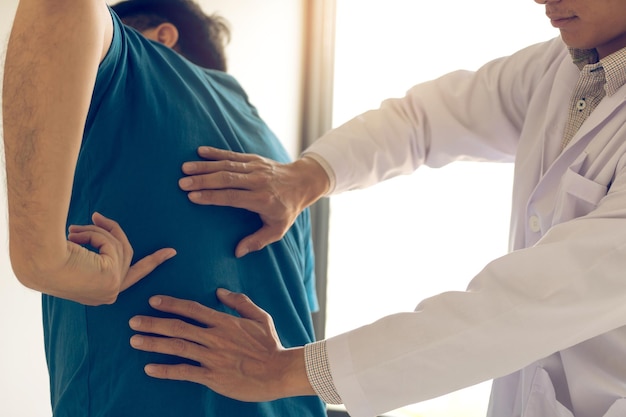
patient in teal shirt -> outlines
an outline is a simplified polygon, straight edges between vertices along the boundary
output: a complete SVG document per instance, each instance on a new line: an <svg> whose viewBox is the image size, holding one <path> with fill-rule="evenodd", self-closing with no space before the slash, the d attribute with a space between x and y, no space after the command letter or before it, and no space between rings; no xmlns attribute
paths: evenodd
<svg viewBox="0 0 626 417"><path fill-rule="evenodd" d="M114 38L109 52L99 69L76 171L68 224L89 224L92 212L97 211L119 222L134 247L135 261L162 247L176 247L177 256L158 268L147 277L121 294L115 304L92 307L45 295L43 299L44 332L54 417L65 417L278 416L325 416L324 406L317 397L294 398L265 403L243 403L223 397L198 384L149 378L142 369L146 363L180 363L181 359L133 350L128 342L133 333L127 322L134 315L160 315L148 305L149 296L163 294L197 301L212 308L225 309L214 295L218 286L245 293L273 316L284 346L300 346L315 340L310 315L316 308L309 214L304 212L283 239L261 251L238 259L233 254L238 241L260 227L260 220L256 214L244 210L225 207L193 205L178 187L183 162L195 159L197 146L208 145L241 152L260 154L284 162L289 158L275 136L261 119L237 81L220 69L207 69L193 63L171 48L147 39L138 32L123 25L113 12ZM138 4L160 4L162 0L132 0Z"/></svg>

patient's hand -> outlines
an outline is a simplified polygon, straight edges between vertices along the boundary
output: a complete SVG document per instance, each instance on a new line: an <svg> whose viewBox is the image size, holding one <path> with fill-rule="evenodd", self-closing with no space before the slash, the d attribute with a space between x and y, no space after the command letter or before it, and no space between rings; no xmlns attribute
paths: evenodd
<svg viewBox="0 0 626 417"><path fill-rule="evenodd" d="M132 265L133 250L124 232L118 223L96 212L92 217L93 225L70 226L68 240L68 257L62 268L48 279L48 287L40 288L42 292L88 305L112 304L116 300L119 294L145 277L162 263L174 256L176 252L171 248L161 249L143 258ZM81 246L87 244L98 250L98 252L91 251Z"/></svg>

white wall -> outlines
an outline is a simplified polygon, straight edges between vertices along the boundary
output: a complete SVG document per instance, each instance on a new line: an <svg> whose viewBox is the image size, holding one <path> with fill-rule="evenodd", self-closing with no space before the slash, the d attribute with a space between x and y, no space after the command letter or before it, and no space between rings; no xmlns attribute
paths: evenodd
<svg viewBox="0 0 626 417"><path fill-rule="evenodd" d="M230 21L232 28L232 40L227 50L229 61L229 72L236 77L247 91L252 102L292 155L296 155L299 130L299 117L302 64L301 54L303 1L282 0L199 0L208 13L217 12ZM0 204L0 417L44 417L50 415L49 399L46 368L44 359L39 295L20 286L11 272L8 258L6 216L6 190L4 178L4 169L1 169ZM0 0L0 49L3 60L6 41L18 0Z"/></svg>

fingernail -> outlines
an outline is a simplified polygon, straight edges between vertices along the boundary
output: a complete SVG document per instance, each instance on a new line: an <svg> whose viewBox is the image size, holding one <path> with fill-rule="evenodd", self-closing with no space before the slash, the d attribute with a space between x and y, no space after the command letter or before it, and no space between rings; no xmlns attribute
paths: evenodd
<svg viewBox="0 0 626 417"><path fill-rule="evenodd" d="M227 296L232 293L228 290L223 288L219 288L217 291L220 296Z"/></svg>
<svg viewBox="0 0 626 417"><path fill-rule="evenodd" d="M134 317L130 319L129 324L131 328L138 328L141 324L141 318L137 317Z"/></svg>
<svg viewBox="0 0 626 417"><path fill-rule="evenodd" d="M132 336L130 340L131 346L137 347L142 345L144 341L144 339L142 336L136 335L134 336Z"/></svg>
<svg viewBox="0 0 626 417"><path fill-rule="evenodd" d="M157 296L150 298L149 302L151 306L159 306L162 302L162 298Z"/></svg>
<svg viewBox="0 0 626 417"><path fill-rule="evenodd" d="M192 185L193 181L191 178L186 177L179 179L179 186L182 187L187 187Z"/></svg>
<svg viewBox="0 0 626 417"><path fill-rule="evenodd" d="M199 200L201 196L201 193L196 191L188 193L188 198L193 201L194 200Z"/></svg>
<svg viewBox="0 0 626 417"><path fill-rule="evenodd" d="M148 375L155 374L156 372L156 367L152 365L146 365L144 368L144 370Z"/></svg>

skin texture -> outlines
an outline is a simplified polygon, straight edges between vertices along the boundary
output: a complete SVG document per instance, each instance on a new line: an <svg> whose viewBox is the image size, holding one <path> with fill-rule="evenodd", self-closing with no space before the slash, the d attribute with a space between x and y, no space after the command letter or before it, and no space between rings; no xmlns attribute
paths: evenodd
<svg viewBox="0 0 626 417"><path fill-rule="evenodd" d="M10 257L14 273L22 284L40 292L90 305L108 304L114 302L119 294L176 253L173 249L163 249L145 258L131 267L132 248L120 226L100 214L93 214L93 225L70 228L70 237L66 238L65 224L67 217L76 162L99 63L108 50L112 36L112 21L103 0L72 1L68 0L20 0L7 49L4 75L3 104L4 146L6 161ZM82 248L82 244L91 244L99 253Z"/></svg>

